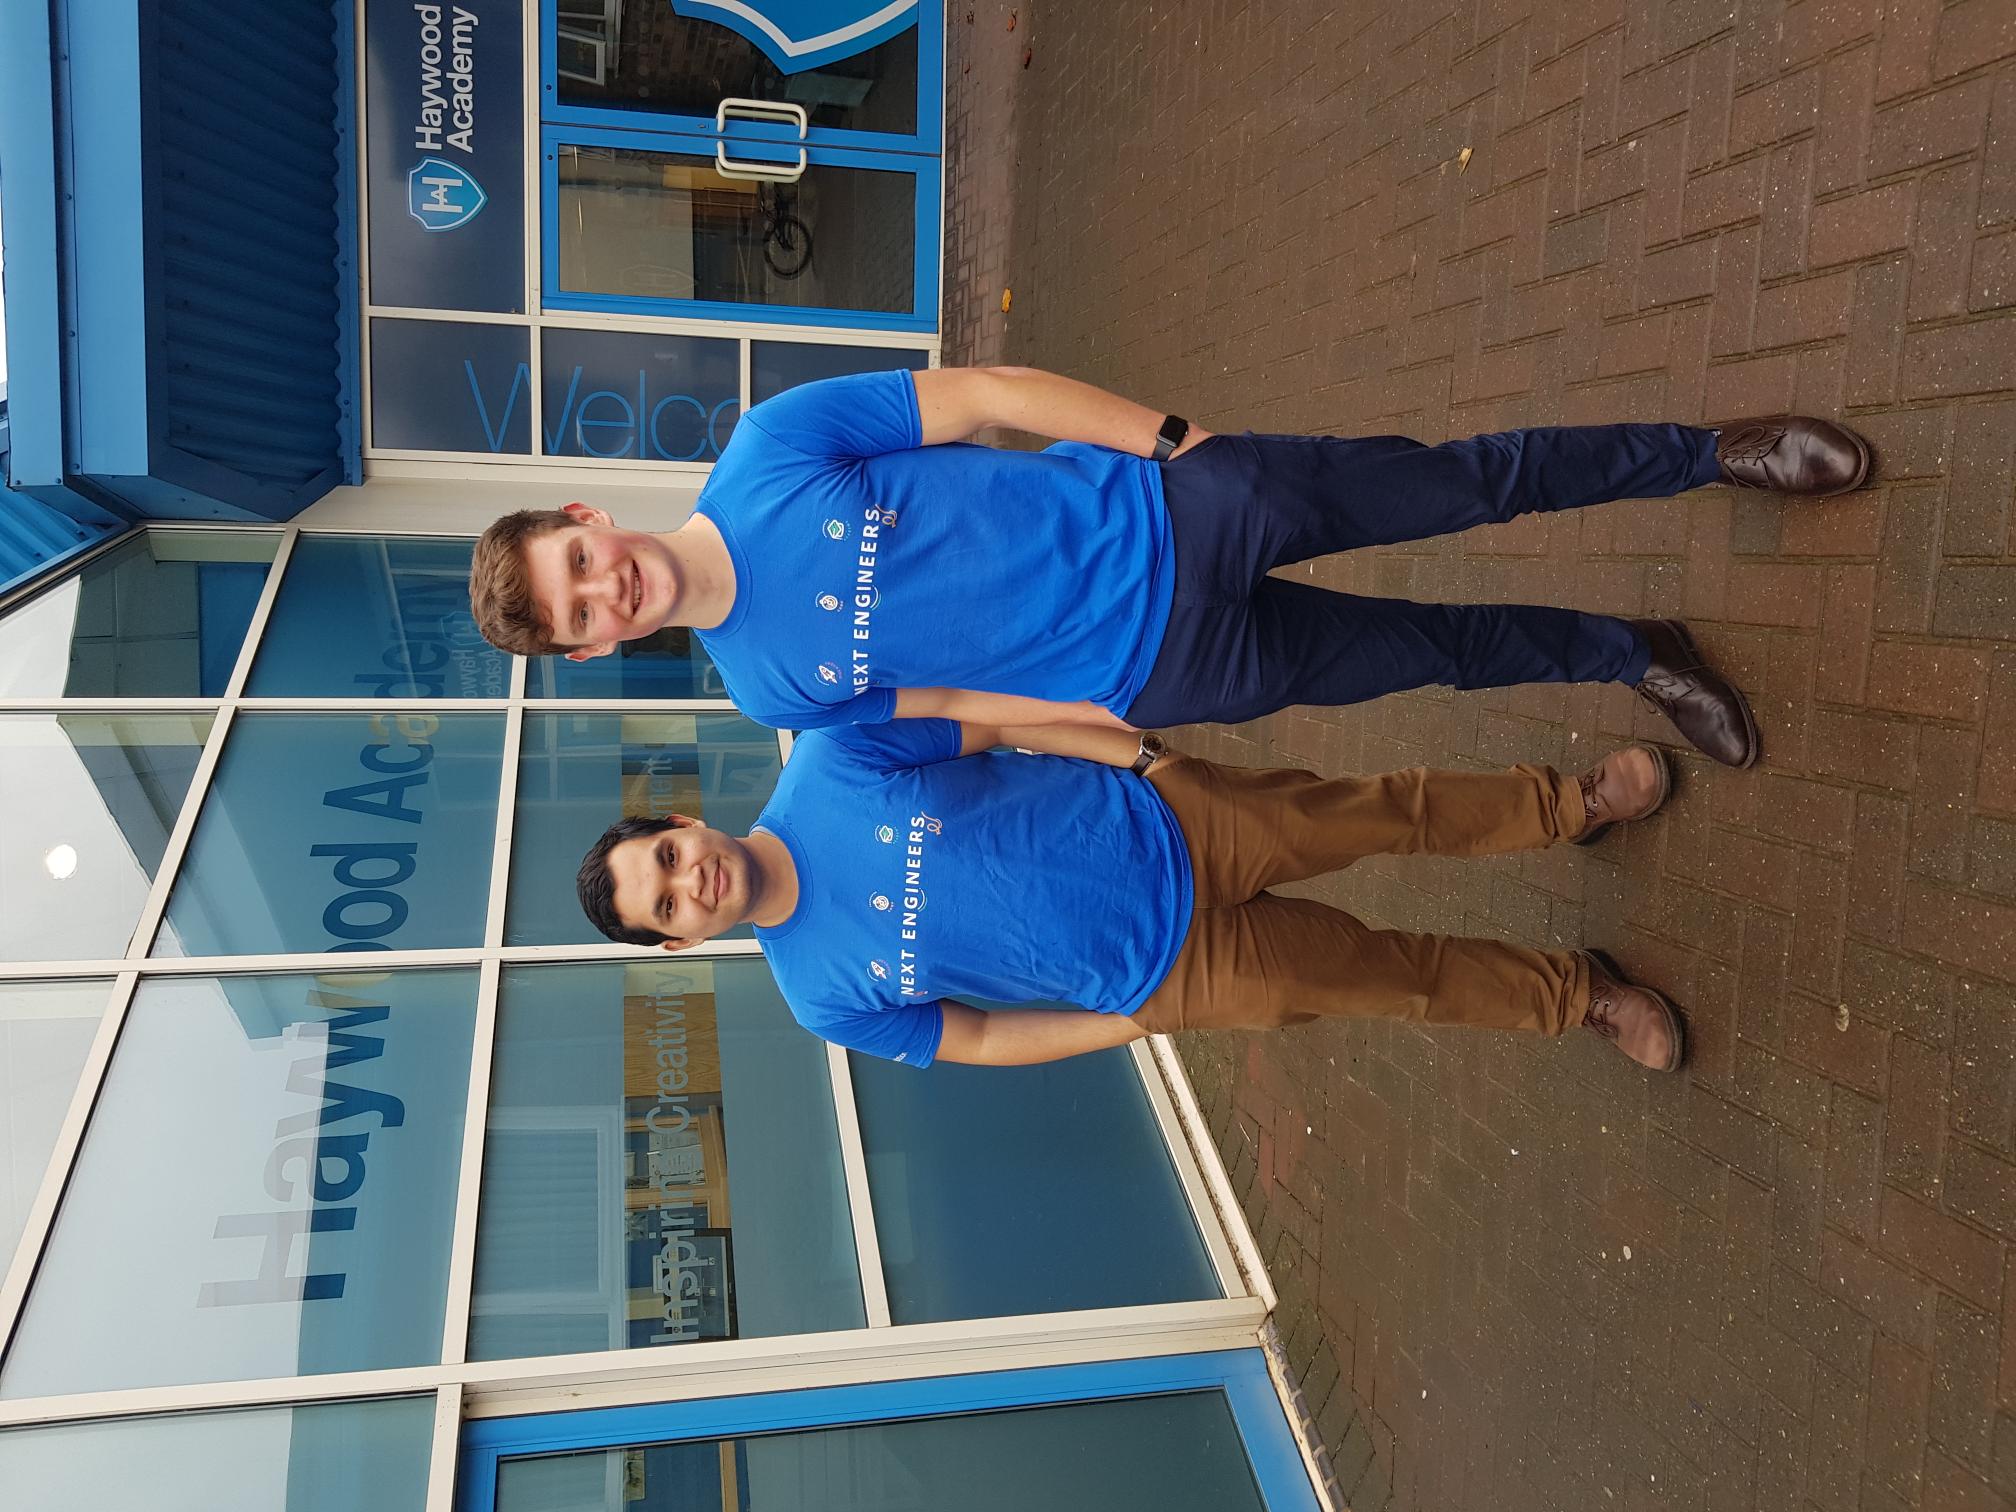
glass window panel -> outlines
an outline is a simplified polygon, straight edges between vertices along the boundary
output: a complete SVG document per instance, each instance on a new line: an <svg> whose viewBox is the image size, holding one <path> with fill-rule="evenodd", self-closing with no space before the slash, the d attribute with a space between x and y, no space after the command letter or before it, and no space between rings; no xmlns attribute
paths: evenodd
<svg viewBox="0 0 2016 1512"><path fill-rule="evenodd" d="M30 1206L44 1178L60 1126L68 1110L109 999L110 982L102 980L0 983L0 1274L5 1271L21 1239Z"/></svg>
<svg viewBox="0 0 2016 1512"><path fill-rule="evenodd" d="M924 351L831 344L752 341L752 403L759 403L800 384L848 374L897 369L920 370L928 366L928 355Z"/></svg>
<svg viewBox="0 0 2016 1512"><path fill-rule="evenodd" d="M709 462L718 459L740 416L739 346L735 341L666 334L549 328L542 333L543 446L547 455Z"/></svg>
<svg viewBox="0 0 2016 1512"><path fill-rule="evenodd" d="M137 990L0 1381L0 1396L18 1397L438 1363L479 973L462 970L147 979Z"/></svg>
<svg viewBox="0 0 2016 1512"><path fill-rule="evenodd" d="M640 1445L558 1455L502 1459L497 1466L496 1512L726 1512L740 1508L791 1508L795 1512L854 1512L866 1508L953 1508L972 1512L1266 1512L1238 1427L1223 1391L1205 1391L1076 1403L738 1437Z"/></svg>
<svg viewBox="0 0 2016 1512"><path fill-rule="evenodd" d="M242 715L234 722L153 950L165 955L439 948L480 945L486 913L504 734L503 715L354 713Z"/></svg>
<svg viewBox="0 0 2016 1512"><path fill-rule="evenodd" d="M219 697L224 693L280 538L278 532L197 531L156 529L116 547L0 618L0 696L18 698L73 696Z"/></svg>
<svg viewBox="0 0 2016 1512"><path fill-rule="evenodd" d="M121 1508L141 1512L420 1512L425 1505L434 1403L430 1396L77 1423L0 1432L0 1480L19 1509Z"/></svg>
<svg viewBox="0 0 2016 1512"><path fill-rule="evenodd" d="M666 961L507 968L502 983L479 1209L469 1353L479 1360L861 1327L865 1321L824 1047L796 1025L760 960Z"/></svg>
<svg viewBox="0 0 2016 1512"><path fill-rule="evenodd" d="M914 1323L1215 1298L1223 1295L1130 1054L1118 1048L1040 1066L1001 1068L938 1064L925 1073L871 1057L849 1055L893 1320Z"/></svg>
<svg viewBox="0 0 2016 1512"><path fill-rule="evenodd" d="M371 444L374 448L521 455L531 452L529 330L523 326L380 318L370 320Z"/></svg>
<svg viewBox="0 0 2016 1512"><path fill-rule="evenodd" d="M725 683L696 637L686 627L666 627L649 636L621 643L614 654L576 663L559 656L539 657L528 662L526 689L528 697L599 698L619 697L727 699Z"/></svg>
<svg viewBox="0 0 2016 1512"><path fill-rule="evenodd" d="M508 944L552 944L602 941L578 904L573 880L582 857L610 823L625 817L683 814L735 834L747 833L773 790L781 768L777 733L732 714L527 714L522 737L505 933ZM740 926L724 938L748 938L750 930Z"/></svg>
<svg viewBox="0 0 2016 1512"><path fill-rule="evenodd" d="M618 0L558 0L556 48L558 96L565 105L713 118L722 97L795 102L807 108L811 126L911 135L916 131L918 92L918 31L915 26L866 51L786 75L753 42L718 24L682 16L663 4L624 5Z"/></svg>
<svg viewBox="0 0 2016 1512"><path fill-rule="evenodd" d="M305 536L296 541L246 689L253 696L425 698L503 698L509 693L510 657L485 643L475 625L469 603L469 578L474 542L464 538Z"/></svg>
<svg viewBox="0 0 2016 1512"><path fill-rule="evenodd" d="M0 715L0 792L9 795L6 824L0 828L0 956L9 959L85 959L124 956L211 728L211 715L77 715Z"/></svg>
<svg viewBox="0 0 2016 1512"><path fill-rule="evenodd" d="M909 171L847 167L814 161L794 185L724 177L711 157L613 147L564 144L557 148L559 291L573 293L909 314L915 305L916 183Z"/></svg>

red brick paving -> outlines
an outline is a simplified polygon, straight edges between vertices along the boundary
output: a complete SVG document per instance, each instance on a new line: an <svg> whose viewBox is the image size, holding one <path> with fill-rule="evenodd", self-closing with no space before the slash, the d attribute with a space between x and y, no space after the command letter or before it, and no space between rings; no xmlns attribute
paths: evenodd
<svg viewBox="0 0 2016 1512"><path fill-rule="evenodd" d="M1690 1009L1695 1050L1685 1075L1653 1080L1588 1036L1557 1045L1401 1028L1320 1026L1275 1037L1204 1036L1182 1046L1283 1296L1279 1325L1355 1508L2016 1508L2016 774L2016 566L2010 536L2016 421L2016 5L2009 0L1426 0L1413 4L1006 4L950 8L946 360L1029 362L1087 378L1219 427L1447 436L1524 424L1713 417L1789 405L1848 414L1881 451L1881 486L1822 509L1707 493L1670 503L1623 504L1313 565L1326 585L1427 598L1531 598L1620 613L1683 614L1757 702L1768 758L1744 775L1686 758L1671 811L1597 849L1495 862L1370 863L1315 890L1384 924L1608 947ZM1301 712L1184 737L1216 758L1340 770L1543 759L1574 767L1625 738L1666 738L1621 688L1408 695L1341 712Z"/></svg>

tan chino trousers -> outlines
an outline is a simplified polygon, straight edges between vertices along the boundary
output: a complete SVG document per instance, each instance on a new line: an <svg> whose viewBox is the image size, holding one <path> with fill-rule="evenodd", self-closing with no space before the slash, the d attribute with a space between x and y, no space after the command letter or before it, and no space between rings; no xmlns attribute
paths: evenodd
<svg viewBox="0 0 2016 1512"><path fill-rule="evenodd" d="M1177 755L1148 775L1184 831L1196 881L1194 919L1170 973L1133 1017L1151 1033L1204 1028L1265 1028L1307 1022L1318 1017L1388 1017L1430 1023L1559 1033L1582 1022L1590 995L1587 963L1580 957L1491 941L1373 929L1348 913L1314 900L1276 896L1268 888L1329 873L1373 854L1487 855L1537 848L1574 839L1585 825L1579 784L1545 766L1521 765L1501 774L1411 770L1330 780L1302 770L1232 768Z"/></svg>

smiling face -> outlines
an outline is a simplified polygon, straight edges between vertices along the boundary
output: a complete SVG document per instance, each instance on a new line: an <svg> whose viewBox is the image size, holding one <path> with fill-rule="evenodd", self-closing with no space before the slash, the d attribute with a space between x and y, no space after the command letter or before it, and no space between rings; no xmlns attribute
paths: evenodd
<svg viewBox="0 0 2016 1512"><path fill-rule="evenodd" d="M737 838L682 817L674 828L621 841L609 850L606 861L617 918L628 927L665 936L666 949L679 949L708 940L748 920L754 908L754 875L750 852Z"/></svg>
<svg viewBox="0 0 2016 1512"><path fill-rule="evenodd" d="M553 643L576 661L611 653L620 642L649 636L670 622L681 593L676 560L656 536L615 526L604 512L573 504L566 509L578 523L536 535L521 547L531 595L551 633Z"/></svg>

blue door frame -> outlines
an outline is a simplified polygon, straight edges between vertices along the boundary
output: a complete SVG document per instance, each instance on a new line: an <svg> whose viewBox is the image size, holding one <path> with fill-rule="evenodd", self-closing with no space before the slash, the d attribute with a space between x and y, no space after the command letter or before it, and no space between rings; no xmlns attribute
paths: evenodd
<svg viewBox="0 0 2016 1512"><path fill-rule="evenodd" d="M796 137L761 140L745 133L743 122L727 133L714 133L710 122L705 136L646 130L545 126L541 137L541 303L546 310L576 310L891 331L930 331L936 328L939 272L939 160L897 154L800 143ZM564 144L682 153L712 160L717 141L736 148L739 155L760 161L795 162L802 145L808 162L908 176L912 182L916 236L913 257L913 305L907 313L568 292L560 288L558 149Z"/></svg>
<svg viewBox="0 0 2016 1512"><path fill-rule="evenodd" d="M803 140L807 146L836 146L937 156L942 150L944 11L934 0L919 0L915 11L918 34L918 73L917 130L909 134L876 132L812 126ZM540 51L542 121L552 124L625 130L646 122L649 129L714 136L716 124L711 116L685 116L568 105L560 102L555 42L558 23L557 0L541 0ZM747 130L748 139L800 145L800 140L788 126L746 121L737 130ZM672 0L650 0L650 4L670 4Z"/></svg>
<svg viewBox="0 0 2016 1512"><path fill-rule="evenodd" d="M1250 1349L671 1403L470 1421L462 1429L457 1480L456 1512L493 1512L500 1459L693 1439L719 1438L1195 1390L1222 1390L1233 1412L1256 1483L1269 1512L1318 1512L1318 1504L1259 1349Z"/></svg>

